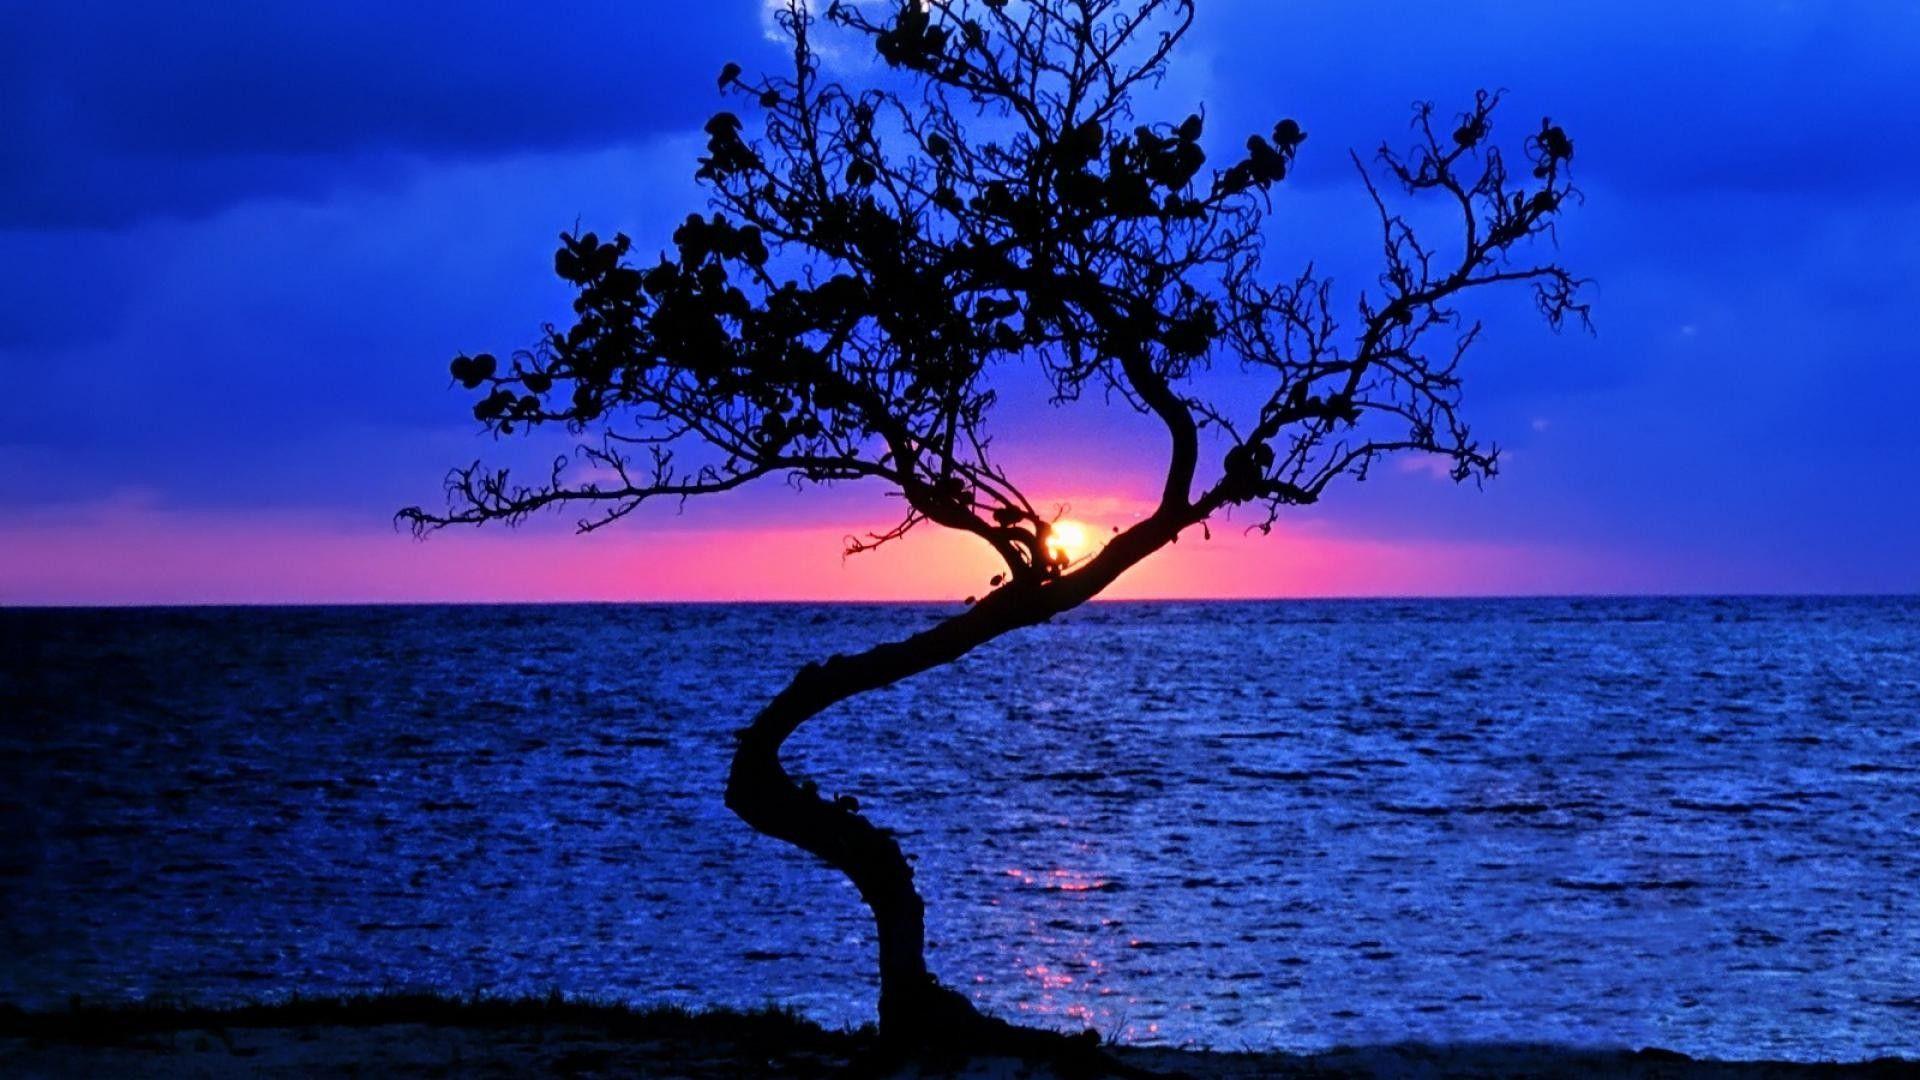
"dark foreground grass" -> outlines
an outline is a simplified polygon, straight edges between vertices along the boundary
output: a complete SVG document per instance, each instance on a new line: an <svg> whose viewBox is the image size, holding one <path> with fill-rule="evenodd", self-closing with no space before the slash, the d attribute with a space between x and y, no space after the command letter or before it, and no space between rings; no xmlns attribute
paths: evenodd
<svg viewBox="0 0 1920 1080"><path fill-rule="evenodd" d="M775 1006L749 1011L720 1008L693 1010L671 1005L641 1007L560 995L505 997L480 995L454 996L426 993L387 993L336 997L291 996L271 1001L225 1006L204 1006L160 1000L109 1004L75 1002L66 1009L34 1012L0 1004L0 1037L31 1038L81 1044L111 1045L140 1035L191 1030L357 1028L397 1025L426 1025L486 1030L557 1026L589 1028L611 1037L635 1039L706 1039L823 1051L855 1051L875 1042L873 1029L831 1031L791 1010Z"/></svg>
<svg viewBox="0 0 1920 1080"><path fill-rule="evenodd" d="M349 1074L372 1076L556 1076L731 1077L952 1076L997 1080L1056 1076L1045 1067L1009 1060L955 1059L901 1064L883 1056L872 1028L831 1031L787 1009L734 1010L645 1007L561 996L501 997L396 993L366 996L283 999L221 1008L176 1003L74 1004L66 1009L31 1012L0 1005L0 1076L291 1076ZM1887 1060L1849 1064L1696 1061L1665 1050L1588 1050L1529 1044L1403 1045L1340 1049L1323 1054L1243 1053L1118 1047L1114 1056L1135 1069L1206 1080L1266 1077L1471 1077L1610 1076L1686 1080L1852 1076L1920 1077L1920 1063Z"/></svg>
<svg viewBox="0 0 1920 1080"><path fill-rule="evenodd" d="M622 1076L716 1078L770 1076L817 1078L881 1071L866 1066L878 1041L872 1030L831 1031L789 1010L773 1007L749 1011L630 1005L553 995L505 997L391 993L344 997L302 997L221 1007L153 1001L125 1004L75 1003L66 1009L32 1012L0 1006L0 1076L207 1077L352 1075L390 1077L536 1076Z"/></svg>

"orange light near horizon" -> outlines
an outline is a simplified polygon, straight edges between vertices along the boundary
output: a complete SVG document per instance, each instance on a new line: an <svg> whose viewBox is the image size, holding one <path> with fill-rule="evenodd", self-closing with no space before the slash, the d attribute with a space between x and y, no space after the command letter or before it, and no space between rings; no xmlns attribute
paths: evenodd
<svg viewBox="0 0 1920 1080"><path fill-rule="evenodd" d="M904 540L850 560L842 557L842 539L874 524L867 518L750 527L726 517L694 526L606 530L578 538L555 529L447 533L421 545L377 523L348 525L305 513L165 510L134 501L85 507L74 520L0 515L0 604L412 603L613 601L734 602L949 601L975 591L1004 566L976 537L954 530L918 530ZM1576 547L1347 536L1312 523L1265 538L1222 528L1209 543L1186 542L1146 560L1102 596L1125 600L1681 591L1704 579L1735 592L1766 580L1758 564L1730 567L1721 578L1701 579L1685 564L1641 563L1630 553ZM1110 522L1131 520L1137 511L1076 492L1090 519L1058 523L1057 549L1085 560L1113 540Z"/></svg>
<svg viewBox="0 0 1920 1080"><path fill-rule="evenodd" d="M1084 523L1069 518L1051 522L1048 532L1046 544L1048 551L1059 561L1069 563L1077 562L1093 553L1095 531Z"/></svg>

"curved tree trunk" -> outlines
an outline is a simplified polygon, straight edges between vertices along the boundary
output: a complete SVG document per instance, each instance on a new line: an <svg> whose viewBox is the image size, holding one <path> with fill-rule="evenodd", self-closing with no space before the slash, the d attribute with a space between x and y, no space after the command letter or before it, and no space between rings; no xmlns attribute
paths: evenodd
<svg viewBox="0 0 1920 1080"><path fill-rule="evenodd" d="M958 617L913 637L804 667L740 734L727 785L726 804L757 831L799 846L849 877L874 917L878 940L880 983L879 1018L883 1039L898 1045L926 1046L962 1034L980 1018L962 996L936 984L924 959L924 905L915 888L911 866L889 831L872 824L848 804L823 798L812 785L795 782L778 757L781 746L800 724L839 702L950 661L1018 624Z"/></svg>
<svg viewBox="0 0 1920 1080"><path fill-rule="evenodd" d="M960 993L939 985L925 966L923 904L914 886L912 868L889 831L870 823L848 803L822 799L813 785L795 782L778 757L783 743L802 723L839 702L955 660L980 645L1010 631L1043 622L1090 599L1126 569L1175 538L1199 508L1187 508L1187 514L1153 516L1120 535L1084 567L1064 577L1038 583L1017 583L993 592L965 612L910 637L806 666L740 731L726 789L726 804L753 829L807 850L850 878L873 915L878 935L880 982L879 1018L882 1040L897 1047L977 1048L984 1035L1007 1047L1039 1034L982 1017Z"/></svg>

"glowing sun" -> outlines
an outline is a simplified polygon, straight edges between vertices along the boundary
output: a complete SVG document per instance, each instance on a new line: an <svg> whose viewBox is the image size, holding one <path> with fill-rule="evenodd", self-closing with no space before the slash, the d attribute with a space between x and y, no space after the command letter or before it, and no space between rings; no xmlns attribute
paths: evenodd
<svg viewBox="0 0 1920 1080"><path fill-rule="evenodd" d="M1091 554L1094 534L1090 527L1081 522L1069 519L1063 519L1051 523L1047 536L1046 545L1049 554L1058 562L1073 563Z"/></svg>

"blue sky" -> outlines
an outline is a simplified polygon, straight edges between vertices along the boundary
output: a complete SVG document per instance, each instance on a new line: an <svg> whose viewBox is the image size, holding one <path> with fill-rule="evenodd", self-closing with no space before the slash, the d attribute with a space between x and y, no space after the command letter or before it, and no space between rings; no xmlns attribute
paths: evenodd
<svg viewBox="0 0 1920 1080"><path fill-rule="evenodd" d="M720 63L777 64L758 0L707 3L289 5L7 4L0 16L0 236L0 367L10 391L0 402L0 600L358 596L264 575L239 593L213 569L178 570L163 591L143 592L138 575L35 574L51 547L96 543L98 563L123 558L147 528L179 545L267 544L286 531L341 538L374 562L423 558L389 530L393 508L433 498L443 469L489 450L446 383L447 355L524 343L567 299L548 271L554 233L575 223L630 232L644 252L700 201L691 176ZM1480 87L1504 87L1509 135L1550 114L1574 135L1585 203L1561 232L1561 259L1595 281L1596 336L1548 334L1517 297L1488 311L1491 334L1468 368L1470 413L1509 452L1506 473L1481 493L1397 471L1337 495L1298 524L1314 536L1485 560L1494 549L1545 552L1525 579L1472 578L1493 591L1909 591L1919 588L1920 349L1909 335L1920 277L1920 5L1886 2L1447 4L1201 0L1201 18L1157 100L1172 118L1203 102L1220 139L1295 115L1311 133L1298 173L1279 194L1273 266L1317 260L1357 286L1366 280L1373 226L1343 151L1402 137L1411 100L1456 107ZM1067 464L1082 493L1120 493L1154 466L1150 454L1110 445L1129 421L1091 406L1059 421L1016 401L1000 426L1014 453ZM628 545L670 530L885 524L888 508L858 490L796 500L777 490L635 523ZM1245 558L1286 559L1284 544ZM1438 567L1435 592L1461 578Z"/></svg>

